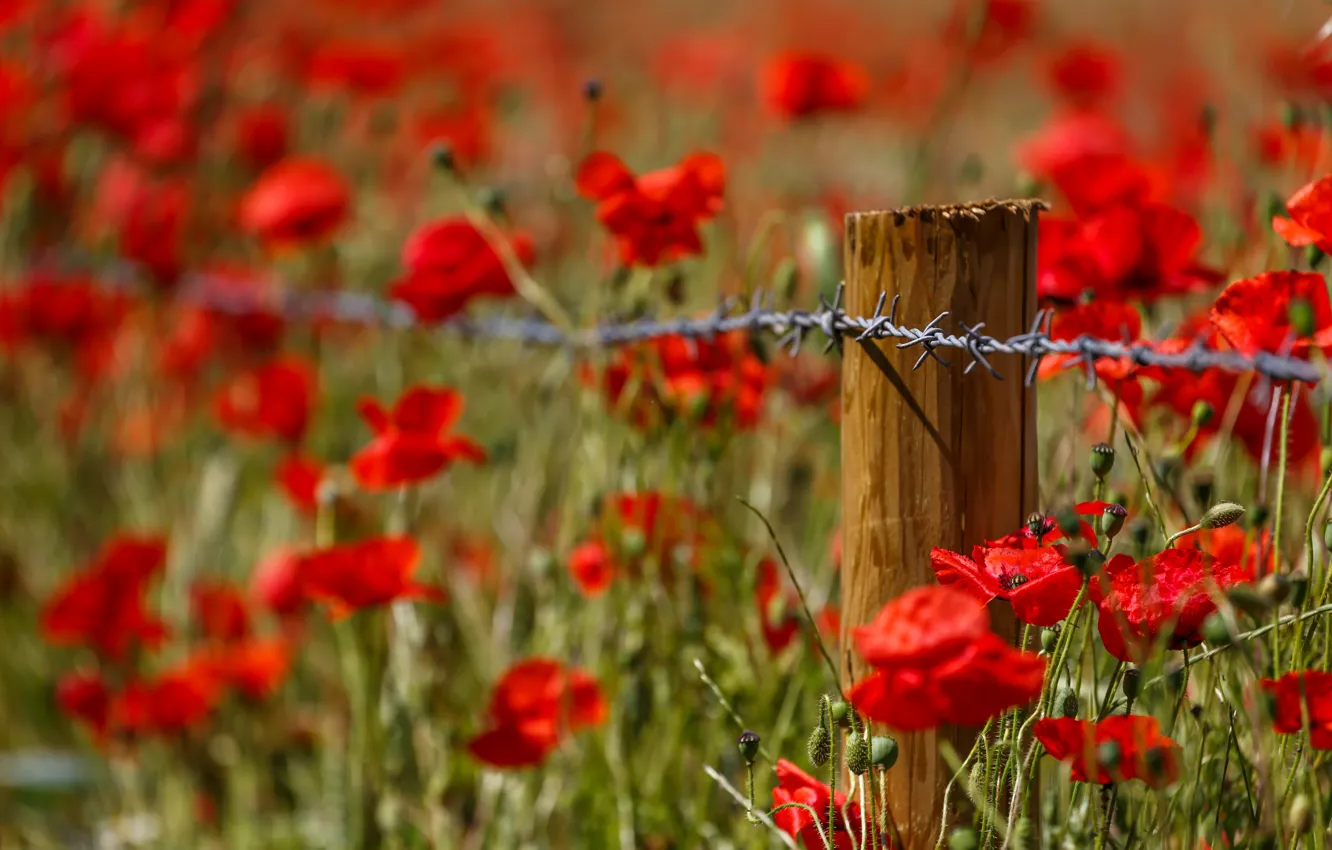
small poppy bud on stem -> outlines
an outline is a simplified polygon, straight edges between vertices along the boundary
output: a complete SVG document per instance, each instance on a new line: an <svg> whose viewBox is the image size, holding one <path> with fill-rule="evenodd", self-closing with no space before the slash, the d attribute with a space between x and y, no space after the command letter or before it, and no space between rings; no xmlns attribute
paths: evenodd
<svg viewBox="0 0 1332 850"><path fill-rule="evenodd" d="M871 764L871 754L869 742L865 738L862 732L858 730L852 730L847 739L845 758L847 769L851 774L859 776L868 772Z"/></svg>
<svg viewBox="0 0 1332 850"><path fill-rule="evenodd" d="M1137 667L1128 667L1124 673L1121 686L1124 697L1131 702L1138 696L1141 686L1141 670Z"/></svg>
<svg viewBox="0 0 1332 850"><path fill-rule="evenodd" d="M1330 550L1332 550L1332 520L1330 520L1325 523L1323 530L1323 541L1326 547Z"/></svg>
<svg viewBox="0 0 1332 850"><path fill-rule="evenodd" d="M1046 628L1041 631L1040 638L1042 652L1048 654L1053 653L1058 641L1058 632L1051 628Z"/></svg>
<svg viewBox="0 0 1332 850"><path fill-rule="evenodd" d="M847 703L840 700L831 702L830 708L831 717L834 725L840 728L849 728L851 712Z"/></svg>
<svg viewBox="0 0 1332 850"><path fill-rule="evenodd" d="M760 742L760 737L752 731L744 730L738 738L738 747L741 754L747 764L752 765L755 761L759 752Z"/></svg>
<svg viewBox="0 0 1332 850"><path fill-rule="evenodd" d="M807 743L807 751L811 764L815 767L821 767L827 764L831 758L832 746L832 739L828 728L829 724L829 698L825 696L820 698L820 718Z"/></svg>
<svg viewBox="0 0 1332 850"><path fill-rule="evenodd" d="M1215 415L1215 409L1210 403L1200 400L1193 405L1191 412L1191 419L1192 425L1198 428L1203 428L1210 424L1213 420Z"/></svg>
<svg viewBox="0 0 1332 850"><path fill-rule="evenodd" d="M1058 525L1063 534L1070 539L1076 538L1079 534L1081 530L1081 522L1076 512L1070 509L1069 510L1061 511L1057 518Z"/></svg>
<svg viewBox="0 0 1332 850"><path fill-rule="evenodd" d="M888 736L874 736L871 741L871 761L874 766L884 770L892 768L898 759L899 749L896 740Z"/></svg>
<svg viewBox="0 0 1332 850"><path fill-rule="evenodd" d="M1062 716L1068 718L1076 718L1079 708L1079 701L1076 692L1071 688L1065 687L1060 689L1056 697L1056 703Z"/></svg>
<svg viewBox="0 0 1332 850"><path fill-rule="evenodd" d="M1090 455L1090 466L1097 479L1102 481L1112 472L1115 462L1115 451L1108 443L1101 442L1092 447Z"/></svg>
<svg viewBox="0 0 1332 850"><path fill-rule="evenodd" d="M1203 516L1199 526L1205 529L1214 530L1234 524L1245 514L1245 508L1232 502L1221 502L1209 508Z"/></svg>
<svg viewBox="0 0 1332 850"><path fill-rule="evenodd" d="M1098 550L1094 549L1084 541L1076 541L1075 544L1069 546L1066 555L1066 559L1085 576L1090 577L1097 575L1100 571L1105 561L1105 555Z"/></svg>
<svg viewBox="0 0 1332 850"><path fill-rule="evenodd" d="M1039 541L1044 532L1046 519L1044 515L1039 512L1033 512L1028 517L1026 523L1027 530Z"/></svg>

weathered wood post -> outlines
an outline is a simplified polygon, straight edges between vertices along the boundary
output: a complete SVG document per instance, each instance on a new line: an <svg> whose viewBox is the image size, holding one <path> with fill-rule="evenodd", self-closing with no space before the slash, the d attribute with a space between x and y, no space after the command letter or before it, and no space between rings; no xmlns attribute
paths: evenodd
<svg viewBox="0 0 1332 850"><path fill-rule="evenodd" d="M995 365L1004 378L998 381L979 368L964 376L968 355L958 349L938 350L949 366L930 361L911 371L921 348L896 349L899 339L846 344L842 376L843 646L849 648L849 628L868 622L883 604L910 588L934 582L928 554L934 545L968 553L975 543L1017 530L1035 505L1037 494L1034 391L1023 386L1026 364L1002 358ZM845 225L845 310L852 315L871 315L881 292L900 297L896 324L922 328L941 312L950 311L949 325L985 323L984 333L1003 338L1027 331L1036 311L1036 241L1039 201L989 201L973 204L850 214ZM900 759L888 775L890 806L908 850L934 847L949 770L938 754L939 735L950 736L962 754L968 750L975 730L948 730L899 736ZM1007 612L995 610L994 629L1017 638L1014 623ZM853 653L844 677L863 678L867 672Z"/></svg>

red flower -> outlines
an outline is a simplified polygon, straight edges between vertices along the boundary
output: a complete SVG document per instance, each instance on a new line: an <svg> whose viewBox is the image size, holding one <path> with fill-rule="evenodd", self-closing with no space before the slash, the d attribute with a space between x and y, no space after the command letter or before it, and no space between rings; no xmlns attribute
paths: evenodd
<svg viewBox="0 0 1332 850"><path fill-rule="evenodd" d="M1104 785L1113 782L1140 779L1152 787L1164 787L1176 781L1179 775L1181 752L1179 746L1161 731L1158 721L1154 717L1137 715L1121 715L1108 717L1096 723L1072 718L1043 718L1033 726L1033 734L1053 758L1070 764L1072 780ZM1102 764L1102 747L1111 744L1119 757L1110 764Z"/></svg>
<svg viewBox="0 0 1332 850"><path fill-rule="evenodd" d="M57 646L88 646L110 661L121 661L135 645L154 648L167 637L166 625L145 610L143 597L148 584L165 566L166 544L159 538L115 537L104 545L94 561L86 570L69 578L47 603L42 613L42 632L47 641Z"/></svg>
<svg viewBox="0 0 1332 850"><path fill-rule="evenodd" d="M787 759L779 759L774 767L779 785L773 789L773 808L791 802L802 803L819 814L820 822L825 830L830 793L828 786L805 772ZM853 802L847 807L846 795L840 790L832 795L831 802L838 815L834 822L833 844L836 850L847 850L860 844L859 826L861 821L860 802ZM824 846L820 839L819 828L814 825L814 817L804 809L792 807L777 813L773 818L777 826L796 840L803 839L806 848L820 848ZM845 830L847 822L855 832L849 833ZM846 817L841 816L845 805Z"/></svg>
<svg viewBox="0 0 1332 850"><path fill-rule="evenodd" d="M284 639L253 639L212 650L206 657L218 679L250 700L263 701L274 694L286 677L291 664L291 647Z"/></svg>
<svg viewBox="0 0 1332 850"><path fill-rule="evenodd" d="M906 732L934 728L942 724L976 725L1012 707L1032 701L1042 690L1046 661L1039 656L1014 650L989 631L988 611L972 596L941 585L913 589L885 605L870 625L853 629L852 634L862 657L876 669L870 677L857 683L847 697L870 718Z"/></svg>
<svg viewBox="0 0 1332 850"><path fill-rule="evenodd" d="M514 293L514 285L500 257L483 234L464 218L445 218L421 226L407 239L401 258L408 273L390 287L390 296L409 305L420 320L433 322L446 319L462 311L472 299L485 296L507 296ZM529 266L535 258L531 238L521 233L509 237L513 251L521 263Z"/></svg>
<svg viewBox="0 0 1332 850"><path fill-rule="evenodd" d="M603 541L596 539L576 545L568 556L567 563L570 574L585 597L592 598L598 596L606 591L614 577L616 568L612 555Z"/></svg>
<svg viewBox="0 0 1332 850"><path fill-rule="evenodd" d="M977 546L971 558L940 548L931 550L931 565L940 584L955 584L986 604L995 597L1009 601L1019 621L1037 626L1052 626L1067 617L1083 583L1083 575L1067 562L1061 549L1053 546L1027 549L990 548Z"/></svg>
<svg viewBox="0 0 1332 850"><path fill-rule="evenodd" d="M1288 673L1279 680L1264 680L1260 683L1263 689L1274 698L1274 730L1280 734L1298 734L1304 729L1304 715L1307 711L1310 734L1310 743L1315 749L1332 750L1332 673L1314 670Z"/></svg>
<svg viewBox="0 0 1332 850"><path fill-rule="evenodd" d="M247 604L244 596L238 588L225 584L197 580L190 589L191 608L199 630L207 640L225 643L240 641L248 636L250 623Z"/></svg>
<svg viewBox="0 0 1332 850"><path fill-rule="evenodd" d="M236 146L241 157L253 168L261 170L269 167L282 159L288 151L289 119L287 111L275 103L250 108L241 114L238 120Z"/></svg>
<svg viewBox="0 0 1332 850"><path fill-rule="evenodd" d="M211 664L195 656L179 666L150 679L130 681L113 699L110 710L110 725L116 732L133 735L178 733L198 725L209 717L218 704L223 691Z"/></svg>
<svg viewBox="0 0 1332 850"><path fill-rule="evenodd" d="M1297 354L1306 353L1311 346L1325 351L1332 348L1332 306L1329 302L1326 282L1321 274L1308 272L1279 271L1263 273L1229 284L1218 296L1209 313L1211 324L1230 345L1246 354L1291 351ZM1308 305L1315 333L1310 337L1299 336L1291 324L1291 306L1298 301Z"/></svg>
<svg viewBox="0 0 1332 850"><path fill-rule="evenodd" d="M341 88L366 96L381 96L391 94L399 88L405 74L405 62L397 50L373 44L342 41L320 44L309 59L306 75L312 84Z"/></svg>
<svg viewBox="0 0 1332 850"><path fill-rule="evenodd" d="M298 613L304 606L307 600L302 579L302 558L295 553L285 550L278 550L257 564L251 577L250 592L256 601L269 610L281 616L288 616Z"/></svg>
<svg viewBox="0 0 1332 850"><path fill-rule="evenodd" d="M1133 662L1164 637L1166 649L1182 649L1202 643L1201 627L1205 619L1218 609L1211 595L1252 579L1252 574L1238 564L1218 562L1212 556L1195 549L1171 548L1138 563L1126 555L1115 556L1105 567L1105 574L1094 578L1090 588L1092 597L1099 609L1098 629L1103 643L1110 654L1123 661Z"/></svg>
<svg viewBox="0 0 1332 850"><path fill-rule="evenodd" d="M790 51L776 54L766 62L761 73L761 96L768 111L787 119L796 119L824 112L851 111L863 106L869 91L869 77L863 67L830 55Z"/></svg>
<svg viewBox="0 0 1332 850"><path fill-rule="evenodd" d="M1141 335L1142 322L1140 313L1132 305L1117 301L1095 300L1059 310L1053 319L1050 335L1053 340L1071 341L1084 337L1107 339L1117 342L1135 342ZM1134 365L1126 358L1103 358L1096 361L1095 368L1097 376L1109 382L1112 386L1135 373ZM1041 378L1051 377L1067 369L1080 366L1083 360L1074 354L1055 355L1042 358L1038 373Z"/></svg>
<svg viewBox="0 0 1332 850"><path fill-rule="evenodd" d="M403 537L379 537L353 543L340 544L305 554L300 561L300 581L305 592L310 598L327 602L331 618L339 619L366 607L383 605L398 599L416 599L439 602L445 601L443 589L411 581L420 559L420 547L414 539Z"/></svg>
<svg viewBox="0 0 1332 850"><path fill-rule="evenodd" d="M1297 247L1315 245L1325 251L1332 251L1332 175L1317 180L1303 187L1288 199L1286 206L1289 217L1273 216L1272 227L1288 244Z"/></svg>
<svg viewBox="0 0 1332 850"><path fill-rule="evenodd" d="M410 389L397 400L391 413L374 399L363 399L357 407L361 417L376 434L375 438L350 460L350 470L362 488L372 491L382 491L429 479L458 459L481 464L486 458L484 449L469 438L448 434L463 411L463 400L457 390L419 386Z"/></svg>
<svg viewBox="0 0 1332 850"><path fill-rule="evenodd" d="M473 757L493 767L511 768L537 765L556 747L564 734L604 723L608 715L608 706L595 679L581 670L567 669L556 660L537 658L520 662L508 670L494 688L487 712L488 728L470 741L468 748Z"/></svg>
<svg viewBox="0 0 1332 850"><path fill-rule="evenodd" d="M56 686L56 703L64 714L87 725L95 738L101 738L105 731L109 717L112 695L100 674L77 672L62 676Z"/></svg>
<svg viewBox="0 0 1332 850"><path fill-rule="evenodd" d="M758 564L754 596L764 641L770 653L776 655L789 646L799 632L800 623L793 611L799 600L794 591L789 589L783 594L782 582L774 559L764 557Z"/></svg>
<svg viewBox="0 0 1332 850"><path fill-rule="evenodd" d="M239 214L242 228L272 247L281 248L302 245L323 240L340 227L348 217L349 195L346 182L332 167L319 160L293 157L282 160L265 171L242 199Z"/></svg>
<svg viewBox="0 0 1332 850"><path fill-rule="evenodd" d="M305 361L291 357L283 357L241 372L225 383L215 394L213 404L214 415L221 427L236 434L257 438L274 437L291 442L298 441L306 430L316 391L316 377L314 369Z"/></svg>
<svg viewBox="0 0 1332 850"><path fill-rule="evenodd" d="M703 248L698 229L699 224L711 218L721 209L725 178L724 166L716 155L705 153L691 154L674 166L635 177L617 157L607 152L593 152L579 167L576 179L578 193L598 202L596 217L617 240L621 261L626 265L654 266L701 253Z"/></svg>
<svg viewBox="0 0 1332 850"><path fill-rule="evenodd" d="M1053 57L1047 69L1049 83L1057 95L1065 101L1078 106L1094 106L1114 97L1120 86L1120 68L1117 56L1107 48L1092 42L1081 42L1068 45Z"/></svg>
<svg viewBox="0 0 1332 850"><path fill-rule="evenodd" d="M318 509L318 491L325 474L325 467L320 461L294 454L284 457L275 470L275 477L282 492L297 509L306 514L312 514Z"/></svg>
<svg viewBox="0 0 1332 850"><path fill-rule="evenodd" d="M1036 24L1036 8L1033 0L985 0L979 7L969 2L956 3L944 35L949 43L968 51L973 61L983 64L996 62L1012 49L1030 38ZM980 33L973 32L976 20L981 24Z"/></svg>
<svg viewBox="0 0 1332 850"><path fill-rule="evenodd" d="M1028 525L1024 525L1018 530L998 539L986 541L983 546L994 548L1036 549L1050 544L1054 541L1066 539L1056 515L1045 515L1039 529L1039 539ZM1076 504L1073 511L1080 517L1088 517L1099 518L1110 503L1098 501L1090 501ZM1075 538L1084 540L1094 547L1098 545L1097 536L1090 522L1081 518L1078 523L1079 530Z"/></svg>

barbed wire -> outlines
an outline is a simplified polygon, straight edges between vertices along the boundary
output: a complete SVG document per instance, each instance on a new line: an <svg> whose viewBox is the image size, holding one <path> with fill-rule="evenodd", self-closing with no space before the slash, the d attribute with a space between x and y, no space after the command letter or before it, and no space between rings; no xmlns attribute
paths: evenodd
<svg viewBox="0 0 1332 850"><path fill-rule="evenodd" d="M1083 366L1090 386L1096 382L1095 362L1105 359L1125 360L1136 365L1201 372L1215 368L1233 373L1253 372L1274 380L1318 383L1321 374L1310 362L1283 354L1262 352L1251 355L1208 348L1201 337L1182 350L1163 350L1150 342L1114 340L1083 335L1075 339L1053 339L1049 333L1052 311L1041 310L1026 333L1002 339L981 333L984 322L969 326L959 321L960 333L950 333L941 326L950 314L943 311L921 329L897 323L899 295L889 303L887 293L880 295L874 313L867 317L850 315L841 307L844 287L839 285L831 302L821 297L819 310L772 310L767 293L757 293L749 300L725 299L714 312L702 317L644 318L609 322L569 333L543 319L506 316L484 317L456 316L437 323L422 323L408 306L362 293L342 291L301 292L289 289L269 295L236 287L234 280L208 274L187 277L179 295L187 301L219 312L239 315L268 312L294 320L320 319L400 329L423 327L473 338L507 339L526 344L579 350L612 348L664 337L706 341L734 331L775 333L779 346L794 356L811 333L823 336L829 349L846 341L899 340L898 349L921 348L913 370L929 359L948 365L940 350L953 350L971 359L964 371L969 373L978 365L995 378L1003 377L989 360L996 355L1017 355L1030 360L1024 381L1032 383L1045 356L1068 355Z"/></svg>

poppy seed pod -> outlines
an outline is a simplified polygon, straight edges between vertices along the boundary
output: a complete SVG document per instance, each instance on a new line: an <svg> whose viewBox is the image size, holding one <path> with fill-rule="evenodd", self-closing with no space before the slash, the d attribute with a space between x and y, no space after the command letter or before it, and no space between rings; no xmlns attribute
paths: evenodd
<svg viewBox="0 0 1332 850"><path fill-rule="evenodd" d="M886 770L892 768L898 759L899 749L897 742L890 736L874 736L871 741L871 761L874 766Z"/></svg>
<svg viewBox="0 0 1332 850"><path fill-rule="evenodd" d="M759 752L760 738L757 734L749 730L744 730L738 738L737 744L742 756L745 760L747 764L752 765L755 761Z"/></svg>
<svg viewBox="0 0 1332 850"><path fill-rule="evenodd" d="M1303 298L1294 298L1288 306L1288 317L1292 330L1301 338L1312 336L1315 331L1316 322L1312 306L1308 300Z"/></svg>
<svg viewBox="0 0 1332 850"><path fill-rule="evenodd" d="M1058 632L1050 628L1046 628L1041 631L1040 638L1042 652L1049 654L1054 652L1058 639Z"/></svg>
<svg viewBox="0 0 1332 850"><path fill-rule="evenodd" d="M1034 536L1040 537L1044 531L1046 519L1044 515L1039 512L1033 512L1028 517L1026 523L1027 530Z"/></svg>
<svg viewBox="0 0 1332 850"><path fill-rule="evenodd" d="M832 720L834 725L840 728L848 728L850 724L850 712L848 704L844 701L838 700L832 702L830 708Z"/></svg>
<svg viewBox="0 0 1332 850"><path fill-rule="evenodd" d="M860 732L853 732L847 738L845 754L845 760L848 771L852 774L857 776L865 774L870 769L871 757L870 744Z"/></svg>
<svg viewBox="0 0 1332 850"><path fill-rule="evenodd" d="M1078 541L1078 544L1068 547L1066 559L1085 576L1091 577L1099 573L1105 561L1105 557L1103 553L1091 547L1083 541Z"/></svg>
<svg viewBox="0 0 1332 850"><path fill-rule="evenodd" d="M1205 529L1215 530L1234 524L1245 514L1245 508L1232 502L1222 502L1214 505L1205 512L1199 524Z"/></svg>
<svg viewBox="0 0 1332 850"><path fill-rule="evenodd" d="M1099 531L1111 541L1122 531L1128 514L1127 509L1117 504L1111 504L1104 509L1099 522Z"/></svg>
<svg viewBox="0 0 1332 850"><path fill-rule="evenodd" d="M1215 409L1211 404L1205 401L1199 400L1193 406L1191 412L1191 421L1193 425L1199 428L1203 428L1210 424L1213 420L1215 415Z"/></svg>
<svg viewBox="0 0 1332 850"><path fill-rule="evenodd" d="M1060 512L1057 517L1058 526L1065 536L1071 539L1075 538L1079 535L1081 528L1081 521L1075 511L1070 509Z"/></svg>
<svg viewBox="0 0 1332 850"><path fill-rule="evenodd" d="M1139 668L1135 667L1128 667L1124 673L1122 683L1122 691L1125 697L1130 700L1135 700L1140 691L1141 683L1141 672Z"/></svg>
<svg viewBox="0 0 1332 850"><path fill-rule="evenodd" d="M1071 688L1066 687L1060 689L1056 697L1056 703L1059 709L1061 716L1068 718L1076 718L1079 710L1079 702L1076 692Z"/></svg>

